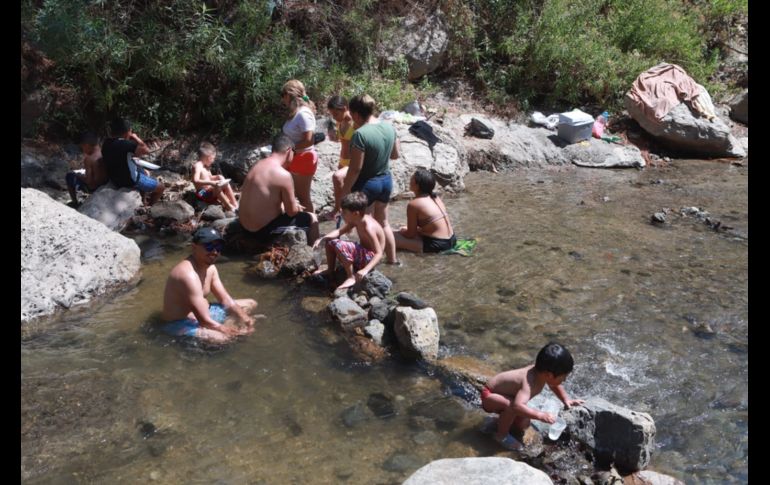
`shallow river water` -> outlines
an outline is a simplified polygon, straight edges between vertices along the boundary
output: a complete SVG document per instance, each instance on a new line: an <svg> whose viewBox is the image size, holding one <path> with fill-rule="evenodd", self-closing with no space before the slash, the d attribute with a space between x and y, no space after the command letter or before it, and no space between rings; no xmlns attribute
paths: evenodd
<svg viewBox="0 0 770 485"><path fill-rule="evenodd" d="M746 483L748 477L748 168L707 161L678 161L669 167L619 171L566 168L493 174L472 172L466 179L467 192L445 200L458 235L480 240L472 257L403 255L404 266L380 268L394 280L396 290L416 293L436 309L441 329L442 355L472 355L501 370L526 365L549 339L569 347L577 366L564 385L571 397L600 396L614 403L651 414L657 426L657 446L649 468L694 483ZM153 331L168 270L186 254L183 244L169 240L143 242L142 282L135 288L25 334L21 343L21 472L24 483L357 483L399 483L421 466L440 457L508 455L479 431L479 412L461 406L440 383L418 366L391 361L373 367L357 362L319 308L329 300L317 289L297 286L290 282L256 280L244 274L245 262L234 259L217 264L226 286L235 297L255 297L266 316L254 334L225 349L210 351L181 343ZM732 229L718 232L694 216L680 216L679 209L694 205ZM377 418L366 404L391 401L394 411ZM672 208L665 226L651 225L650 215L665 208ZM404 223L404 201L392 207L392 224ZM436 420L414 415L428 407L448 414Z"/></svg>

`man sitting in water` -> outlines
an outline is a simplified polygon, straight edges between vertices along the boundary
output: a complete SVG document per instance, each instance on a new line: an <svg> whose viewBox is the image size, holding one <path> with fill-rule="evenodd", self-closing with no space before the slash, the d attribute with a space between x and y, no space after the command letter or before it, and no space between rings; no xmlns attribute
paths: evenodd
<svg viewBox="0 0 770 485"><path fill-rule="evenodd" d="M239 208L238 221L243 228L259 241L268 243L272 237L288 227L298 227L306 231L308 245L318 237L318 221L316 215L310 212L303 212L304 207L300 205L295 197L294 184L291 173L286 169L291 163L294 155L293 150L294 143L284 134L277 136L273 141L271 155L264 159L257 161L250 169L242 185L241 198Z"/></svg>
<svg viewBox="0 0 770 485"><path fill-rule="evenodd" d="M255 319L247 315L256 309L258 303L252 299L233 300L224 287L220 279L214 263L223 249L224 243L222 236L216 229L205 227L197 230L193 237L192 254L173 268L167 280L164 292L163 319L166 323L161 327L164 332L177 336L190 336L212 343L224 343L236 336L253 333ZM230 321L225 321L228 314L245 326L241 328L229 325ZM212 292L219 302L210 304L206 298ZM257 318L265 318L262 314Z"/></svg>

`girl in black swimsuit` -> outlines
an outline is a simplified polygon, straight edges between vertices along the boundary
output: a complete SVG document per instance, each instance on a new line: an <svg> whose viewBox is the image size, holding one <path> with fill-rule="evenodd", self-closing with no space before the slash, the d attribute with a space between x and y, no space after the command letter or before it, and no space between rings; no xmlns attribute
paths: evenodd
<svg viewBox="0 0 770 485"><path fill-rule="evenodd" d="M433 191L436 182L430 171L421 168L414 173L410 180L410 188L417 196L407 205L407 226L402 227L399 231L394 233L397 248L417 252L438 252L452 248L456 241L455 235L442 201Z"/></svg>

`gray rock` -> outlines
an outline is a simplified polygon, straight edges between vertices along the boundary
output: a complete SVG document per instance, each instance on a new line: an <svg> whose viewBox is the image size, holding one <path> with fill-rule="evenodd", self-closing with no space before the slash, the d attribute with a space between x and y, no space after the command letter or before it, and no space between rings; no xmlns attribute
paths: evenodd
<svg viewBox="0 0 770 485"><path fill-rule="evenodd" d="M185 222L191 219L195 213L194 209L187 203L181 200L172 202L166 201L158 202L151 207L150 214L153 219L157 219L160 218L173 220L177 222Z"/></svg>
<svg viewBox="0 0 770 485"><path fill-rule="evenodd" d="M140 250L134 241L114 232L102 224L87 217L34 189L21 189L21 323L52 314L58 309L65 308L88 301L93 297L109 290L135 282L140 269Z"/></svg>
<svg viewBox="0 0 770 485"><path fill-rule="evenodd" d="M392 281L380 272L376 270L373 270L366 275L360 285L361 285L364 291L370 296L376 296L380 298L386 298L390 291L393 285Z"/></svg>
<svg viewBox="0 0 770 485"><path fill-rule="evenodd" d="M203 211L201 215L201 219L207 221L213 221L223 219L226 217L223 209L220 205L216 204L212 204L207 206Z"/></svg>
<svg viewBox="0 0 770 485"><path fill-rule="evenodd" d="M381 419L388 419L396 416L397 412L393 403L393 398L382 393L371 393L367 401L367 406L373 413L377 417Z"/></svg>
<svg viewBox="0 0 770 485"><path fill-rule="evenodd" d="M631 472L643 469L649 463L653 449L656 430L654 422L649 414L634 411L614 405L600 398L593 397L586 400L585 404L573 407L561 414L567 422L570 436L594 449L598 457L615 463L619 470Z"/></svg>
<svg viewBox="0 0 770 485"><path fill-rule="evenodd" d="M342 296L337 298L329 304L328 308L334 320L340 323L343 329L347 330L357 326L364 326L367 322L367 312L359 306L347 296Z"/></svg>
<svg viewBox="0 0 770 485"><path fill-rule="evenodd" d="M631 117L638 122L643 129L653 136L667 143L674 148L681 151L699 153L712 156L723 156L744 157L746 154L738 141L731 133L729 126L718 117L712 121L699 117L695 117L685 103L681 103L675 107L658 122L650 121L630 98L625 96L625 105Z"/></svg>
<svg viewBox="0 0 770 485"><path fill-rule="evenodd" d="M112 184L108 184L99 188L78 208L78 212L100 222L114 231L121 231L127 224L133 216L137 208L142 207L142 201L140 193L134 190L125 188L119 189L115 188Z"/></svg>
<svg viewBox="0 0 770 485"><path fill-rule="evenodd" d="M409 307L398 306L395 311L395 321L394 330L402 351L407 356L431 361L437 359L439 344L439 330L436 312L431 308L416 310Z"/></svg>
<svg viewBox="0 0 770 485"><path fill-rule="evenodd" d="M387 62L392 63L398 61L402 56L406 59L409 70L407 75L409 80L414 80L437 69L441 64L445 56L449 41L447 29L443 22L441 11L435 13L426 18L411 16L404 19L391 35L385 36L387 44L382 44L377 48L379 56Z"/></svg>
<svg viewBox="0 0 770 485"><path fill-rule="evenodd" d="M307 236L304 230L297 228L290 228L276 238L275 243L289 248L289 252L281 269L282 274L296 275L308 270L312 270L316 268L315 260L313 256L312 247L307 245Z"/></svg>
<svg viewBox="0 0 770 485"><path fill-rule="evenodd" d="M565 156L562 147L566 145L559 139L555 133L545 128L531 128L513 123L509 123L501 119L477 114L463 114L458 117L446 119L444 124L447 130L453 133L453 138L461 141L467 156L467 163L470 169L487 170L503 168L536 167L542 167L550 165L565 165L570 163ZM480 117L490 124L495 131L494 139L489 140L464 136L464 126L468 124L473 117Z"/></svg>
<svg viewBox="0 0 770 485"><path fill-rule="evenodd" d="M378 320L374 319L369 321L367 325L364 329L366 335L370 337L377 345L382 346L383 344L383 337L385 330L385 326Z"/></svg>
<svg viewBox="0 0 770 485"><path fill-rule="evenodd" d="M389 457L383 464L383 469L389 471L402 473L419 468L423 462L412 454L410 453L396 452Z"/></svg>
<svg viewBox="0 0 770 485"><path fill-rule="evenodd" d="M429 307L424 301L409 293L405 292L400 292L394 297L398 302L400 306L406 306L410 307L414 309L423 309Z"/></svg>
<svg viewBox="0 0 770 485"><path fill-rule="evenodd" d="M735 97L730 103L730 117L735 120L748 125L748 89L747 89Z"/></svg>
<svg viewBox="0 0 770 485"><path fill-rule="evenodd" d="M344 410L341 414L342 423L348 428L352 428L363 422L367 421L373 417L372 413L366 406L361 403L358 403Z"/></svg>
<svg viewBox="0 0 770 485"><path fill-rule="evenodd" d="M623 477L623 485L684 485L684 482L667 475L648 470L645 470Z"/></svg>
<svg viewBox="0 0 770 485"><path fill-rule="evenodd" d="M369 306L367 298L365 294L360 294L355 296L354 301L361 307L365 309L369 307Z"/></svg>
<svg viewBox="0 0 770 485"><path fill-rule="evenodd" d="M444 430L453 430L462 422L466 414L466 410L462 403L456 398L452 396L444 397L424 399L416 403L409 407L408 412L410 416L427 418L433 420L437 428Z"/></svg>
<svg viewBox="0 0 770 485"><path fill-rule="evenodd" d="M553 483L547 474L524 463L507 458L489 457L457 458L436 460L420 468L405 481L402 485L452 485L461 483L472 484L494 483L500 485L552 485Z"/></svg>
<svg viewBox="0 0 770 485"><path fill-rule="evenodd" d="M412 436L412 441L416 444L422 446L432 444L438 441L439 436L436 432L425 430L417 433Z"/></svg>
<svg viewBox="0 0 770 485"><path fill-rule="evenodd" d="M661 224L666 223L666 214L663 212L655 212L651 217L651 221L654 223L659 223Z"/></svg>
<svg viewBox="0 0 770 485"><path fill-rule="evenodd" d="M587 147L580 144L570 144L564 148L564 156L571 162L576 165L584 167L601 168L641 168L645 166L645 161L639 149L632 145L620 145L606 142L595 138L591 138Z"/></svg>
<svg viewBox="0 0 770 485"><path fill-rule="evenodd" d="M383 322L387 319L390 311L388 304L380 300L379 302L375 303L373 297L370 301L369 318L374 321L375 320Z"/></svg>

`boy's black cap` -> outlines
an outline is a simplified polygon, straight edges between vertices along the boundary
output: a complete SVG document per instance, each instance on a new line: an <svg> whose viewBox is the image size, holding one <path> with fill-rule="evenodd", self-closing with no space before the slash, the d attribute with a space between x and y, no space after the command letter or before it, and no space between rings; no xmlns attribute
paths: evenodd
<svg viewBox="0 0 770 485"><path fill-rule="evenodd" d="M211 227L204 227L199 229L194 233L193 238L193 243L201 243L203 244L211 242L220 240L224 240L219 231Z"/></svg>

